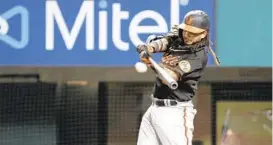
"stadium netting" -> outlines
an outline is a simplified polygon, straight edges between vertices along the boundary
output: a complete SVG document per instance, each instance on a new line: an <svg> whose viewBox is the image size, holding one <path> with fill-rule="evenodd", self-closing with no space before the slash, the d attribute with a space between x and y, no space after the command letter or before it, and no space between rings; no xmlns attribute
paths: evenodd
<svg viewBox="0 0 273 145"><path fill-rule="evenodd" d="M9 76L0 77L6 79L5 81L0 83L0 145L41 145L56 144L57 140L56 114L57 108L55 98L56 84L48 83L43 83L39 82L36 75L30 76Z"/></svg>
<svg viewBox="0 0 273 145"><path fill-rule="evenodd" d="M38 76L34 75L30 76L4 76L5 80L0 81L0 145L135 145L137 140L138 132L142 116L151 103L150 98L153 86L153 82L100 82L98 86L98 90L86 85L66 84L62 84L40 81ZM238 138L244 138L248 139L252 137L251 135L247 136L245 135L249 128L253 127L263 136L257 139L252 142L264 140L272 141L268 139L270 126L269 122L272 99L272 87L271 82L259 82L255 83L245 82L223 82L221 83L206 83L205 85L210 86L211 105L212 131L212 144L216 145L216 142L224 138L228 138L230 132L239 134ZM205 145L202 141L198 140L194 140L192 145ZM244 118L252 120L243 125L240 121ZM201 97L205 95L201 93Z"/></svg>
<svg viewBox="0 0 273 145"><path fill-rule="evenodd" d="M87 86L77 85L60 84L40 81L38 75L6 75L1 77L0 88L0 145L98 145L98 137L99 139L97 110L98 98L94 90Z"/></svg>

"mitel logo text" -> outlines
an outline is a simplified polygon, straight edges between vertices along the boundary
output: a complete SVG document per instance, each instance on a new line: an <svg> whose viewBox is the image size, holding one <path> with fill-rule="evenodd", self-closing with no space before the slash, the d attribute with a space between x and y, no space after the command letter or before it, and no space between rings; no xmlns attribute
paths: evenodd
<svg viewBox="0 0 273 145"><path fill-rule="evenodd" d="M166 33L170 29L172 25L180 23L179 15L180 11L180 5L187 4L189 0L168 0L170 4L164 12L161 12L154 9L144 10L135 10L142 7L137 6L133 9L126 9L126 4L114 2L115 3L109 3L105 0L96 1L92 0L85 0L81 2L79 8L74 15L76 16L74 21L69 23L63 15L69 13L61 7L68 7L65 3L61 3L56 0L47 0L45 3L45 14L39 14L33 15L34 11L29 11L27 6L18 5L11 8L2 14L0 16L0 40L15 49L21 49L27 46L29 42L29 39L37 37L41 38L46 43L38 43L41 44L45 44L45 46L35 46L38 48L44 48L45 50L52 51L59 48L56 47L56 43L63 43L67 50L72 50L79 39L84 39L85 47L86 50L95 50L93 49L104 50L115 48L122 51L128 51L130 47L129 44L137 45L144 42L140 39L140 34L147 34ZM21 22L15 23L20 31L16 31L21 38L15 38L8 33L10 29L14 30L9 23L9 19L18 14L21 16ZM42 33L29 33L36 30L29 29L29 19L33 20L37 18L28 18L32 16L41 16L45 20L45 24L37 25L36 21L31 21L31 25L35 25L38 30L42 30ZM148 19L153 20L156 24L148 25L140 25L140 23ZM79 36L81 29L85 34L84 38ZM56 34L60 34L62 40L55 38ZM168 13L167 17L166 19L161 13ZM29 36L29 34L35 34L35 36ZM124 25L125 22L128 25Z"/></svg>
<svg viewBox="0 0 273 145"><path fill-rule="evenodd" d="M168 8L170 11L170 26L164 17L158 12L154 10L146 10L140 11L133 15L129 11L123 10L122 3L111 3L112 11L107 10L107 2L103 0L100 2L104 2L100 6L99 12L95 13L95 6L97 6L93 0L87 0L83 1L79 10L77 16L73 25L70 31L62 14L66 12L60 9L61 5L59 5L57 1L51 1L46 1L46 39L45 45L46 50L52 51L58 48L55 48L55 42L54 35L58 30L61 35L64 41L67 50L72 50L74 47L80 31L82 27L85 27L85 44L86 50L93 50L97 48L100 50L107 50L109 47L109 42L112 41L116 49L123 51L128 51L130 42L122 40L122 34L129 38L133 45L137 45L144 42L139 38L139 34L143 34L166 33L172 25L179 24L180 20L179 17L180 7L179 0L170 0L170 7ZM151 19L155 21L156 25L152 25L147 26L139 25L144 19ZM98 25L98 38L95 39L95 25ZM122 23L125 21L129 21L129 27L122 27ZM112 23L108 22L110 16ZM125 28L128 34L124 34ZM99 46L95 48L95 43ZM108 37L109 34L112 34L112 36ZM112 29L112 33L108 32ZM94 17L96 13L98 16ZM85 21L85 26L83 25ZM110 38L113 40L108 40Z"/></svg>

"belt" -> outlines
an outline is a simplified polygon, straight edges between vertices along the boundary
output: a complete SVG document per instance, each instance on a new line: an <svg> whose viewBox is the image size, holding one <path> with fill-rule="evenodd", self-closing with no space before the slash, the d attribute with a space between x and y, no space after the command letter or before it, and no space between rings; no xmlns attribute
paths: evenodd
<svg viewBox="0 0 273 145"><path fill-rule="evenodd" d="M174 106L178 104L179 103L175 100L165 99L156 99L152 101L154 102L153 103L158 106Z"/></svg>

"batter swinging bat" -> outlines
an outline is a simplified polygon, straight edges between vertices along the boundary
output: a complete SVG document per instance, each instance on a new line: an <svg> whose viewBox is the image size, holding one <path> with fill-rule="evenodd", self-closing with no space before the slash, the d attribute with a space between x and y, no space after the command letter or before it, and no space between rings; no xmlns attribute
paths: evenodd
<svg viewBox="0 0 273 145"><path fill-rule="evenodd" d="M164 69L160 66L150 57L149 56L149 61L150 61L153 67L154 68L152 68L159 77L161 80L165 81L167 85L169 88L174 90L177 89L178 85L177 81L174 80Z"/></svg>

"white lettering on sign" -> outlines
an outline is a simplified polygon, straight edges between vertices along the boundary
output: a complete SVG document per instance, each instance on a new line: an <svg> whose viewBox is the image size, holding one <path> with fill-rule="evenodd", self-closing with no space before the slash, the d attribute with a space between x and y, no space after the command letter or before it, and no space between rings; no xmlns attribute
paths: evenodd
<svg viewBox="0 0 273 145"><path fill-rule="evenodd" d="M109 26L107 25L111 24L107 21L109 16L108 11L104 10L100 10L98 13L98 24L96 23L95 18L95 5L94 1L83 1L74 23L70 31L67 26L67 25L63 16L64 11L61 11L59 5L57 1L46 1L46 29L45 46L46 50L51 51L55 49L55 40L54 36L56 32L55 23L58 27L60 33L68 50L72 50L74 46L79 35L80 31L85 21L85 42L86 50L95 50L95 30L94 26L98 25L99 29L98 40L98 50L107 50L109 41L108 42ZM124 29L128 29L128 36L130 40L135 46L144 42L139 38L139 34L168 33L168 25L165 18L158 12L153 10L147 10L141 11L134 15L129 23L129 27L123 27L122 24L123 21L128 21L130 17L130 12L128 11L122 10L122 3L113 3L112 6L112 37L112 41L114 45L118 50L125 51L129 50L129 42L122 40L122 36ZM180 19L179 18L179 0L170 0L170 22L169 29L174 25L179 23ZM157 25L151 26L140 26L139 24L146 19L151 19L155 21Z"/></svg>

